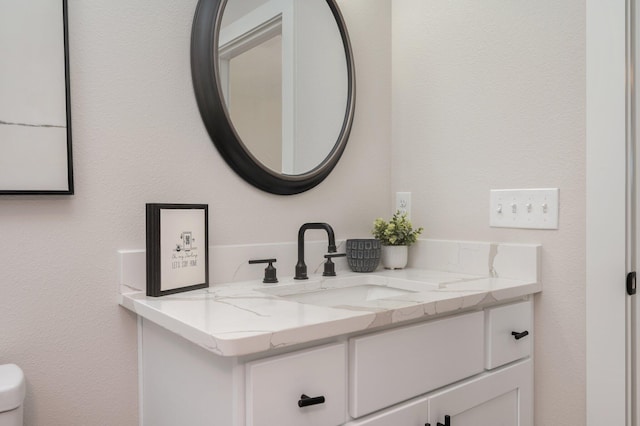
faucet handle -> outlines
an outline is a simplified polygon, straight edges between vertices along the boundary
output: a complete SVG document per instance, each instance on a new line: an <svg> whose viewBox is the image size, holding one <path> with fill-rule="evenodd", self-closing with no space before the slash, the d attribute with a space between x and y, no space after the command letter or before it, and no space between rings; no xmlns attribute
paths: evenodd
<svg viewBox="0 0 640 426"><path fill-rule="evenodd" d="M336 276L335 268L335 264L333 263L332 258L341 257L347 256L346 255L346 253L329 253L324 255L324 256L327 260L324 265L324 269L323 276Z"/></svg>
<svg viewBox="0 0 640 426"><path fill-rule="evenodd" d="M268 265L265 269L265 274L263 279L263 283L270 284L278 283L277 275L277 271L273 264L278 260L275 258L268 259L255 259L247 261L249 264L253 264L268 263Z"/></svg>
<svg viewBox="0 0 640 426"><path fill-rule="evenodd" d="M346 255L346 253L328 253L324 255L325 258L330 260L331 258L340 257L345 257Z"/></svg>

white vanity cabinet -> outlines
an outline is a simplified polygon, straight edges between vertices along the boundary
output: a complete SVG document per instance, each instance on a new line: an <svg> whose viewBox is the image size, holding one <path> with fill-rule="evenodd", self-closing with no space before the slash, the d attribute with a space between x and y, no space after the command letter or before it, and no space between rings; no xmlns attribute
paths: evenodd
<svg viewBox="0 0 640 426"><path fill-rule="evenodd" d="M445 416L449 416L451 426L533 426L533 419L532 300L524 300L371 333L345 336L325 344L271 356L221 357L195 345L147 320L141 320L141 386L142 424L152 426L199 425L240 426L418 426L445 424Z"/></svg>

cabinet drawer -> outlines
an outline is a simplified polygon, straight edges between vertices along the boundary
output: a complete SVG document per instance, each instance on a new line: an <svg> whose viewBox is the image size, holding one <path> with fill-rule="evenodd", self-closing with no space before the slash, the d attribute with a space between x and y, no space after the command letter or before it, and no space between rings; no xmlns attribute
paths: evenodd
<svg viewBox="0 0 640 426"><path fill-rule="evenodd" d="M411 398L483 371L484 363L484 312L475 312L421 324L350 339L349 346L350 367L349 378L349 412L354 418Z"/></svg>
<svg viewBox="0 0 640 426"><path fill-rule="evenodd" d="M246 368L246 410L248 426L297 426L301 425L316 426L336 426L344 423L346 419L346 345L341 343L247 363ZM324 397L324 402L301 407L299 405L302 394L311 398Z"/></svg>
<svg viewBox="0 0 640 426"><path fill-rule="evenodd" d="M527 301L488 309L485 312L486 338L486 369L491 369L525 357L531 355L533 333L532 324L533 320L532 301Z"/></svg>

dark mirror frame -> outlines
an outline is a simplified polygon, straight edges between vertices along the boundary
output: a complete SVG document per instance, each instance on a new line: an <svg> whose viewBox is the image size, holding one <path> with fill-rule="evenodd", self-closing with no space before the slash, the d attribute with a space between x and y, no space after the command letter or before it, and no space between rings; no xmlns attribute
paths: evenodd
<svg viewBox="0 0 640 426"><path fill-rule="evenodd" d="M343 18L334 0L326 0L339 28L345 52L348 78L348 92L345 116L339 136L331 152L317 167L306 173L298 175L280 174L266 167L247 150L232 124L225 103L219 80L219 58L218 51L220 27L223 13L227 0L199 0L193 21L191 44L191 66L193 85L198 106L206 128L215 146L229 166L246 181L261 190L280 195L290 195L307 191L322 182L335 167L345 148L350 132L353 120L355 105L355 75L351 45Z"/></svg>

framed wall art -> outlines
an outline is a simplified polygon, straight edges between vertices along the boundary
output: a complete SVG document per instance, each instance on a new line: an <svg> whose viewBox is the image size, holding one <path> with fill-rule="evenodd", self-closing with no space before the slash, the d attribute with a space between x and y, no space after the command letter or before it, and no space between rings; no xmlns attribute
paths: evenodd
<svg viewBox="0 0 640 426"><path fill-rule="evenodd" d="M71 143L71 133L67 15L67 0L5 0L0 2L0 54L2 58L0 69L0 194L59 194L70 195L74 193Z"/></svg>
<svg viewBox="0 0 640 426"><path fill-rule="evenodd" d="M151 203L146 205L146 256L147 278L147 295L155 297L208 287L208 205L202 204L157 204Z"/></svg>

